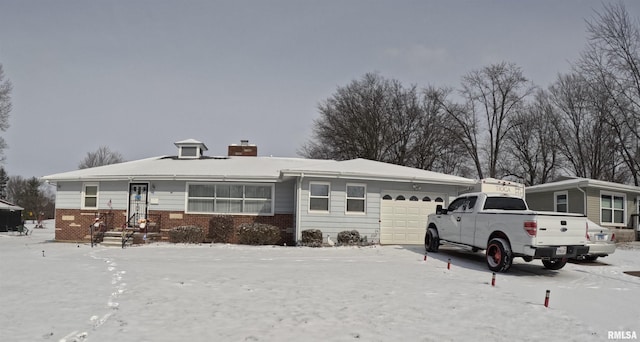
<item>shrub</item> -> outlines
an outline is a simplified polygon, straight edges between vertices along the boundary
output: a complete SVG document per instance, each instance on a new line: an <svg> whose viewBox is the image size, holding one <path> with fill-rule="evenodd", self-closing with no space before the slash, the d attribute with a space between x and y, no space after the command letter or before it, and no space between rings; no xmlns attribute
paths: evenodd
<svg viewBox="0 0 640 342"><path fill-rule="evenodd" d="M209 227L207 237L207 239L213 242L220 243L230 243L233 236L234 230L234 222L232 216L216 216L212 218L209 222Z"/></svg>
<svg viewBox="0 0 640 342"><path fill-rule="evenodd" d="M309 229L307 230L303 230L302 233L301 245L303 246L312 247L321 247L323 242L323 236L321 231L317 229Z"/></svg>
<svg viewBox="0 0 640 342"><path fill-rule="evenodd" d="M259 223L252 223L250 224L243 224L239 226L237 234L239 244L256 245L274 245L279 243L281 239L280 229L278 227L271 225Z"/></svg>
<svg viewBox="0 0 640 342"><path fill-rule="evenodd" d="M179 226L172 228L169 232L169 236L170 242L175 243L200 243L204 241L205 235L204 231L202 228L195 226Z"/></svg>
<svg viewBox="0 0 640 342"><path fill-rule="evenodd" d="M337 240L338 244L347 245L356 245L360 243L361 241L359 232L356 230L353 230L349 231L344 231L340 232L337 236Z"/></svg>

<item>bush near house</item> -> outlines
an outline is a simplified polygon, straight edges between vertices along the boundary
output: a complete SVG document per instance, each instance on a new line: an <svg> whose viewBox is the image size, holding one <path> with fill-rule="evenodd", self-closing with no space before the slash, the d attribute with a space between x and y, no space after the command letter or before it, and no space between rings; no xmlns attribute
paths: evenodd
<svg viewBox="0 0 640 342"><path fill-rule="evenodd" d="M281 239L280 230L278 227L271 225L259 223L251 223L249 224L241 224L238 228L237 236L239 244L256 245L274 245L279 243Z"/></svg>
<svg viewBox="0 0 640 342"><path fill-rule="evenodd" d="M323 236L321 230L315 229L309 229L307 230L303 230L302 233L301 244L302 246L313 247L321 247L323 243Z"/></svg>
<svg viewBox="0 0 640 342"><path fill-rule="evenodd" d="M349 231L343 231L337 234L337 240L338 244L343 245L357 245L361 243L362 242L360 236L359 232L356 230L353 230Z"/></svg>
<svg viewBox="0 0 640 342"><path fill-rule="evenodd" d="M209 222L209 227L207 236L207 240L216 243L231 243L235 230L235 226L234 222L233 217L225 215L223 216L216 216L212 218Z"/></svg>
<svg viewBox="0 0 640 342"><path fill-rule="evenodd" d="M205 233L203 229L199 227L195 226L179 226L172 228L169 232L169 238L170 242L175 243L202 243L205 237Z"/></svg>

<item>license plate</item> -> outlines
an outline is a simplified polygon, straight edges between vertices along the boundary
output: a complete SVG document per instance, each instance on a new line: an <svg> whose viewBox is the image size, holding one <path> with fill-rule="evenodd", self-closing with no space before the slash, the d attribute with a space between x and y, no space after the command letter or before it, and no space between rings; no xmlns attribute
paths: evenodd
<svg viewBox="0 0 640 342"><path fill-rule="evenodd" d="M606 235L604 234L596 234L596 240L603 241L601 240L606 240Z"/></svg>
<svg viewBox="0 0 640 342"><path fill-rule="evenodd" d="M567 252L567 247L565 246L560 246L562 247L557 247L556 250L556 255L565 255Z"/></svg>

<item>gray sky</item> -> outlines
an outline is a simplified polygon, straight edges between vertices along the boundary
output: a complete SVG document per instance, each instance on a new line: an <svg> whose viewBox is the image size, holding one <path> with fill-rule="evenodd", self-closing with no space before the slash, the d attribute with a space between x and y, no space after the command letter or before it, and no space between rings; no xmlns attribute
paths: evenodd
<svg viewBox="0 0 640 342"><path fill-rule="evenodd" d="M66 1L0 0L0 62L13 85L11 127L3 135L8 144L4 166L9 174L30 177L74 170L83 158L103 144L130 160L177 153L173 142L194 137L208 145L208 155L225 155L227 145L246 139L258 145L258 154L292 158L310 137L319 102L331 96L337 88L372 71L408 85L458 86L463 74L500 61L515 62L536 85L547 87L559 72L569 72L569 62L576 60L586 44L585 21L603 8L601 0L548 1L407 1L403 0L373 1L154 1ZM623 1L632 16L640 16L640 1Z"/></svg>

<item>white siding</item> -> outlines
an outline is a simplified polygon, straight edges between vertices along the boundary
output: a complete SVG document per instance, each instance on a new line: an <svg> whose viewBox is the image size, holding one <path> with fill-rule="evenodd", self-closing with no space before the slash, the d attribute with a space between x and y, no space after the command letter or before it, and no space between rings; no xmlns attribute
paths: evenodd
<svg viewBox="0 0 640 342"><path fill-rule="evenodd" d="M299 231L310 229L318 229L322 231L325 238L330 235L335 239L338 233L347 230L357 230L361 236L367 236L369 241L376 241L380 240L381 194L385 191L404 191L409 192L413 191L412 184L408 183L384 182L377 181L367 182L360 180L338 179L304 178L301 187ZM309 212L309 182L330 182L331 195L330 200L330 213L319 213ZM360 183L366 184L366 214L346 214L346 183ZM453 186L422 184L420 190L430 193L440 193L444 195L444 206L448 205L450 198L457 196L458 187Z"/></svg>
<svg viewBox="0 0 640 342"><path fill-rule="evenodd" d="M57 184L56 197L56 209L79 209L81 205L82 182L60 182Z"/></svg>
<svg viewBox="0 0 640 342"><path fill-rule="evenodd" d="M293 214L295 210L295 187L296 183L294 179L290 181L275 184L275 201L274 214Z"/></svg>
<svg viewBox="0 0 640 342"><path fill-rule="evenodd" d="M128 181L99 182L98 205L98 210L109 210L108 203L111 199L112 208L117 210L126 209L128 197ZM59 182L57 185L56 200L56 209L79 209L82 201L82 194L83 182Z"/></svg>
<svg viewBox="0 0 640 342"><path fill-rule="evenodd" d="M160 211L185 211L185 201L186 181L166 181L155 181L151 182L149 196L149 210Z"/></svg>
<svg viewBox="0 0 640 342"><path fill-rule="evenodd" d="M149 181L149 209L160 211L184 211L186 198L186 181ZM104 181L99 183L99 210L107 210L109 200L111 200L112 208L116 210L127 210L128 201L129 181L112 181L106 182ZM76 209L80 208L81 202L81 195L83 182L59 182L57 187L56 204L56 208L63 209ZM294 213L295 180L275 184L274 205L274 212L277 214L290 214ZM146 181L135 181L145 183Z"/></svg>

